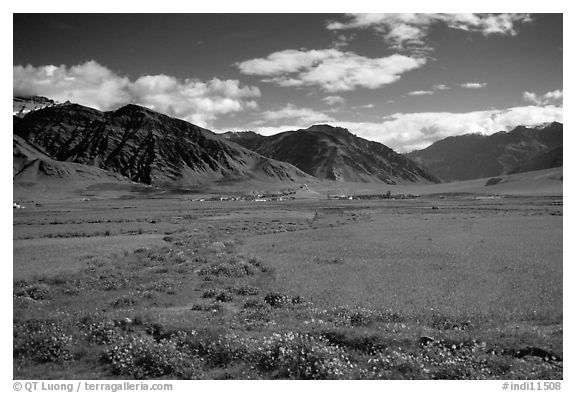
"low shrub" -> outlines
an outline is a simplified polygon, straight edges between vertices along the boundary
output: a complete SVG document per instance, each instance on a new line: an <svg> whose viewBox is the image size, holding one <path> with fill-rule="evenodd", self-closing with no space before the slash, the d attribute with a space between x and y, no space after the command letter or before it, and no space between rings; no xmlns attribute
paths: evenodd
<svg viewBox="0 0 576 393"><path fill-rule="evenodd" d="M136 301L133 295L125 295L117 298L113 300L109 303L112 307L119 308L130 307L136 304Z"/></svg>
<svg viewBox="0 0 576 393"><path fill-rule="evenodd" d="M233 296L230 292L226 291L221 291L215 296L215 300L219 302L230 302L233 300Z"/></svg>
<svg viewBox="0 0 576 393"><path fill-rule="evenodd" d="M303 299L299 296L291 297L287 295L276 292L268 292L264 298L264 302L275 308L280 308L291 305L303 303Z"/></svg>
<svg viewBox="0 0 576 393"><path fill-rule="evenodd" d="M469 345L445 345L439 341L419 348L413 351L408 351L387 349L369 359L367 368L362 373L362 377L368 379L492 379L503 374L510 369L508 360L508 367L503 368L501 362L497 361L499 355L487 350L482 344L476 343Z"/></svg>
<svg viewBox="0 0 576 393"><path fill-rule="evenodd" d="M200 303L196 303L191 306L191 310L194 311L212 311L214 312L219 311L223 308L220 304L216 303L206 304Z"/></svg>
<svg viewBox="0 0 576 393"><path fill-rule="evenodd" d="M218 293L217 290L213 289L208 289L204 291L202 295L203 298L214 298L217 294Z"/></svg>
<svg viewBox="0 0 576 393"><path fill-rule="evenodd" d="M13 351L15 357L25 357L41 363L67 361L72 359L72 336L66 333L63 328L59 323L53 321L37 320L31 320L24 323L14 325L14 342Z"/></svg>
<svg viewBox="0 0 576 393"><path fill-rule="evenodd" d="M142 286L142 289L146 291L151 291L170 294L175 294L176 292L177 283L172 279L168 278L164 278L147 284Z"/></svg>
<svg viewBox="0 0 576 393"><path fill-rule="evenodd" d="M115 323L113 321L105 319L100 319L88 317L84 317L79 322L79 326L85 335L87 341L97 344L107 344L115 340L118 335L118 330Z"/></svg>
<svg viewBox="0 0 576 393"><path fill-rule="evenodd" d="M255 271L253 266L247 262L234 260L230 260L230 261L222 263L213 263L200 269L198 275L203 276L232 277L237 278L254 275Z"/></svg>
<svg viewBox="0 0 576 393"><path fill-rule="evenodd" d="M179 351L175 343L171 340L161 340L157 342L150 337L144 336L129 335L119 337L114 343L110 344L103 357L104 361L110 364L115 375L128 376L138 379L155 378L167 376L182 377L188 376L194 369L191 359Z"/></svg>
<svg viewBox="0 0 576 393"><path fill-rule="evenodd" d="M33 283L31 284L21 284L20 288L14 289L14 294L17 296L26 296L34 300L45 300L50 298L51 289L49 285L42 283Z"/></svg>
<svg viewBox="0 0 576 393"><path fill-rule="evenodd" d="M260 300L258 299L249 299L244 302L243 308L248 309L258 309L265 308L267 305Z"/></svg>
<svg viewBox="0 0 576 393"><path fill-rule="evenodd" d="M247 285L244 285L240 286L235 286L227 287L226 289L237 294L237 295L244 296L253 296L258 295L260 291L259 288Z"/></svg>
<svg viewBox="0 0 576 393"><path fill-rule="evenodd" d="M255 363L259 370L269 373L275 378L298 379L343 379L351 376L354 367L344 350L336 346L331 345L327 340L305 334L288 332L283 334L274 334L270 337L264 339L259 350L255 354Z"/></svg>
<svg viewBox="0 0 576 393"><path fill-rule="evenodd" d="M246 361L250 359L251 349L254 345L253 340L246 339L233 334L221 334L209 330L199 333L183 335L178 338L178 347L182 351L190 356L196 357L207 366L212 367L225 367L234 362L243 360Z"/></svg>

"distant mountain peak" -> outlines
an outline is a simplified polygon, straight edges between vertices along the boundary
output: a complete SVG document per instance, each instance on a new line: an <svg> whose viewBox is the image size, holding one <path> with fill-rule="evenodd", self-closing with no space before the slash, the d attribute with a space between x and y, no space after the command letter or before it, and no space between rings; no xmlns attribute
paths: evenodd
<svg viewBox="0 0 576 393"><path fill-rule="evenodd" d="M434 175L445 181L454 181L505 175L511 173L556 167L562 165L563 124L555 122L546 125L527 127L523 125L515 127L509 131L502 131L487 135L481 135L467 134L449 137L438 141L424 149L411 152L406 155L418 163Z"/></svg>
<svg viewBox="0 0 576 393"><path fill-rule="evenodd" d="M128 115L139 114L143 114L154 117L162 116L166 116L153 110L137 104L130 103L119 108L112 112L117 115L122 115L126 114Z"/></svg>
<svg viewBox="0 0 576 393"><path fill-rule="evenodd" d="M55 101L46 97L42 96L14 96L13 99L19 101L33 101L43 103L56 103Z"/></svg>
<svg viewBox="0 0 576 393"><path fill-rule="evenodd" d="M52 107L60 104L57 102L48 98L41 96L13 96L13 115L19 117L23 117L27 114L47 107Z"/></svg>
<svg viewBox="0 0 576 393"><path fill-rule="evenodd" d="M348 129L327 124L316 124L318 125L313 125L306 129L305 130L305 131L316 132L325 132L336 133L347 134L351 134L351 133Z"/></svg>
<svg viewBox="0 0 576 393"><path fill-rule="evenodd" d="M303 171L318 178L339 181L366 182L375 182L393 184L405 182L434 182L438 180L431 176L410 160L382 144L364 139L353 134L347 129L326 124L318 124L305 129L299 129L295 131L288 131L269 136L248 137L247 135L229 134L228 139L267 157L291 163Z"/></svg>

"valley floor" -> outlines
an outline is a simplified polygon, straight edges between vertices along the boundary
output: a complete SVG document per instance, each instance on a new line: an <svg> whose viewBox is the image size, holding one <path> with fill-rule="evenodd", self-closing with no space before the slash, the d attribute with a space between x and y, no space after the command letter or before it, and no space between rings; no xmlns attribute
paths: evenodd
<svg viewBox="0 0 576 393"><path fill-rule="evenodd" d="M329 200L316 198L260 202L249 201L201 202L188 195L38 203L14 211L14 373L16 379L190 378L195 379L555 379L563 378L562 196L526 196L488 197L475 194L444 194L401 200Z"/></svg>

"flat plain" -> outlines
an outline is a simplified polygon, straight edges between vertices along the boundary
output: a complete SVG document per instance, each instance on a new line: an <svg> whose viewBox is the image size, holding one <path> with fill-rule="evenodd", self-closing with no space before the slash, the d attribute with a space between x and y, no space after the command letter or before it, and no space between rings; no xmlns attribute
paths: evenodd
<svg viewBox="0 0 576 393"><path fill-rule="evenodd" d="M297 199L278 201L202 201L190 194L157 195L153 194L34 203L14 212L14 378L72 379L133 378L230 378L251 379L288 378L405 379L561 379L563 347L562 236L562 194L553 193L491 195L468 192L434 192L410 199L342 200L323 198L324 189Z"/></svg>

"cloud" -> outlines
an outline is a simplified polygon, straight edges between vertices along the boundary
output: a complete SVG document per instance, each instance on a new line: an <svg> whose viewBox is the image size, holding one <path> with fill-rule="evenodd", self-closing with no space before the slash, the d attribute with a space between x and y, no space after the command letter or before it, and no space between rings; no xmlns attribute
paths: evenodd
<svg viewBox="0 0 576 393"><path fill-rule="evenodd" d="M324 90L330 92L349 91L358 88L375 89L393 83L399 79L403 73L420 67L427 63L425 59L405 56L397 54L380 58L370 58L332 48L320 50L295 50L291 49L273 53L264 58L258 58L245 61L235 64L241 72L248 75L257 75L266 77L263 81L286 87L303 86L318 86Z"/></svg>
<svg viewBox="0 0 576 393"><path fill-rule="evenodd" d="M333 96L335 95L331 96L327 96L323 98L322 97L322 101L331 106L338 105L342 105L345 103L345 99L343 97L339 96Z"/></svg>
<svg viewBox="0 0 576 393"><path fill-rule="evenodd" d="M467 83L460 84L461 87L469 89L479 89L484 87L488 84L486 83L469 82Z"/></svg>
<svg viewBox="0 0 576 393"><path fill-rule="evenodd" d="M307 108L299 108L291 104L289 104L278 110L274 110L266 111L261 113L261 119L253 123L256 124L271 124L285 122L289 120L289 124L293 124L300 128L323 122L329 122L336 121L332 117L323 113Z"/></svg>
<svg viewBox="0 0 576 393"><path fill-rule="evenodd" d="M366 104L354 106L353 105L352 109L371 109L375 107L375 104L371 103L367 104Z"/></svg>
<svg viewBox="0 0 576 393"><path fill-rule="evenodd" d="M552 105L550 104L559 105L563 105L563 91L559 90L554 90L556 91L551 91L539 96L535 93L531 92L523 92L523 99L529 103L541 106L544 105Z"/></svg>
<svg viewBox="0 0 576 393"><path fill-rule="evenodd" d="M13 95L41 95L60 101L70 101L105 110L118 107L123 104L130 102L131 98L127 89L130 84L128 78L118 76L110 70L94 61L89 61L72 67L48 65L36 67L30 65L13 67Z"/></svg>
<svg viewBox="0 0 576 393"><path fill-rule="evenodd" d="M393 47L400 49L423 47L432 25L443 25L449 28L474 32L478 32L486 36L491 35L513 35L517 34L518 25L532 21L528 14L446 14L401 13L389 14L347 14L344 21L330 21L326 26L328 30L339 31L357 29L372 29Z"/></svg>
<svg viewBox="0 0 576 393"><path fill-rule="evenodd" d="M416 91L412 91L408 93L408 95L415 96L430 95L434 94L434 91L427 90L418 90Z"/></svg>
<svg viewBox="0 0 576 393"><path fill-rule="evenodd" d="M438 85L433 85L431 89L429 90L419 90L408 92L407 94L411 96L415 96L432 95L439 91L449 90L450 88L449 86L442 84L436 84Z"/></svg>
<svg viewBox="0 0 576 393"><path fill-rule="evenodd" d="M238 80L222 80L215 78L208 81L201 81L193 79L180 80L171 76L161 75L140 77L130 85L129 90L134 101L151 109L190 121L195 124L205 126L220 115L256 108L258 104L249 98L260 97L260 92L257 87L241 86Z"/></svg>
<svg viewBox="0 0 576 393"><path fill-rule="evenodd" d="M70 67L49 65L36 67L29 65L25 66L14 66L13 71L13 95L43 95L62 102L66 100L102 110L112 110L129 103L140 104L168 115L180 118L205 127L211 121L221 115L257 108L257 103L252 99L260 96L260 91L257 87L243 86L236 80L222 80L215 78L208 81L202 81L195 79L180 79L165 75L150 75L142 76L133 81L119 75L94 61L90 61Z"/></svg>
<svg viewBox="0 0 576 393"><path fill-rule="evenodd" d="M388 116L381 122L339 122L335 125L345 127L354 133L365 138L378 141L400 152L406 152L427 147L432 143L445 137L470 133L492 134L499 131L510 130L519 125L532 126L553 121L563 122L563 107L550 106L535 106L513 107L508 109L479 111L464 113L440 112L408 113L398 113Z"/></svg>

